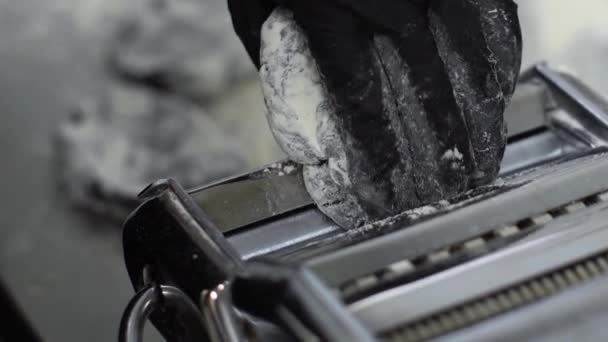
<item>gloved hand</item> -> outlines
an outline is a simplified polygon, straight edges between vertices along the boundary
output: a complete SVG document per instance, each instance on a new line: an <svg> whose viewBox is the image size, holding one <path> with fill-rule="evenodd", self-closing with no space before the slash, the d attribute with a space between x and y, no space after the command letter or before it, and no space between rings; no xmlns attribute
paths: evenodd
<svg viewBox="0 0 608 342"><path fill-rule="evenodd" d="M285 141L281 144L296 161L312 165L305 174L307 188L322 211L343 227L351 228L396 214L409 209L452 197L472 187L492 182L498 173L506 142L503 113L514 90L521 62L521 35L515 2L508 0L256 0L228 0L235 29L255 64L267 75L275 68L282 68L280 73L263 79L291 112L301 110L289 104L294 101L293 94L280 89L290 82L295 69L305 68L288 57L276 59L277 52L305 56L307 51L293 50L294 46L307 46L318 68L326 100L322 106L331 119L332 140L319 138L322 152L300 158L292 149L293 142ZM282 26L278 47L272 44L263 55L271 65L261 66L260 51L265 45L261 37L263 26L268 33L276 23ZM294 20L306 37L306 44L294 44L294 38L287 38L294 30L289 24ZM285 12L275 14L267 21L278 4L293 12L293 19ZM270 112L277 108L265 93Z"/></svg>

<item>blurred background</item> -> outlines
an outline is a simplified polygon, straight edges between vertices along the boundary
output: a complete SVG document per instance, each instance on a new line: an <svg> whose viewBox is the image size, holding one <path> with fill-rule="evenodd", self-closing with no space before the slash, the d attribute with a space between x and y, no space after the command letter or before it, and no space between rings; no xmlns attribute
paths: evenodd
<svg viewBox="0 0 608 342"><path fill-rule="evenodd" d="M133 293L123 264L120 225L132 204L132 198L149 182L162 177L175 177L187 186L195 186L268 163L282 157L265 125L263 101L254 70L232 30L224 0L0 0L0 187L3 191L0 213L0 280L44 341L115 341L121 311ZM608 95L608 23L608 0L537 0L519 1L524 37L524 66L543 60L573 72L601 94ZM149 340L160 340L153 332Z"/></svg>

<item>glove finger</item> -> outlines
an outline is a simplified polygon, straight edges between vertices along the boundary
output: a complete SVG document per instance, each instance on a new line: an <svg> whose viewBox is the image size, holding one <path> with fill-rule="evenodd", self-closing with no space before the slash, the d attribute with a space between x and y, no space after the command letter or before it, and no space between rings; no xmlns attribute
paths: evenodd
<svg viewBox="0 0 608 342"><path fill-rule="evenodd" d="M511 0L489 0L485 1L475 1L481 12L486 14L482 16L482 23L487 44L489 49L492 53L496 62L496 71L505 99L508 104L514 92L520 72L522 60L522 37L521 28L517 14L518 10L517 4Z"/></svg>
<svg viewBox="0 0 608 342"><path fill-rule="evenodd" d="M228 0L228 6L235 31L241 40L246 50L256 67L260 68L260 34L262 26L265 21L272 12L275 7L274 2L267 0Z"/></svg>
<svg viewBox="0 0 608 342"><path fill-rule="evenodd" d="M391 31L378 38L376 46L392 88L394 100L397 104L400 115L400 124L411 143L410 154L416 166L412 171L417 193L422 203L427 203L454 196L468 188L469 176L472 169L472 154L467 127L455 98L451 83L444 65L438 53L433 36L430 32L426 9L421 6L412 9L407 20L398 31Z"/></svg>
<svg viewBox="0 0 608 342"><path fill-rule="evenodd" d="M477 185L486 184L494 180L498 174L506 142L506 132L503 115L507 102L514 90L521 59L521 36L519 32L516 9L510 0L472 0L442 1L431 2L430 15L430 26L436 41L440 55L446 66L456 98L466 121L473 152L473 183ZM504 17L497 20L494 11Z"/></svg>
<svg viewBox="0 0 608 342"><path fill-rule="evenodd" d="M319 67L324 83L332 97L334 108L334 123L342 145L336 158L343 161L335 163L343 166L348 181L346 191L370 218L383 218L406 206L403 201L412 207L419 203L418 198L412 192L413 188L409 174L412 167L410 156L406 153L407 137L397 124L399 118L393 100L387 93L389 87L374 48L373 34L368 23L339 5L324 1L310 1L305 4L301 2L292 3L295 18L307 34L311 52Z"/></svg>

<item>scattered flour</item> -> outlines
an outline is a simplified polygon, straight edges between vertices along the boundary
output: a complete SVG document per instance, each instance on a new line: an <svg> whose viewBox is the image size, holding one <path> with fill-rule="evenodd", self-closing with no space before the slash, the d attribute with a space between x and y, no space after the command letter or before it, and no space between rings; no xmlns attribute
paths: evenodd
<svg viewBox="0 0 608 342"><path fill-rule="evenodd" d="M292 173L296 170L296 167L292 165L287 165L283 167L283 172L287 175L291 174Z"/></svg>
<svg viewBox="0 0 608 342"><path fill-rule="evenodd" d="M359 225L359 221L365 221L364 213L347 190L350 184L350 179L347 172L347 163L343 147L333 120L334 110L315 61L310 52L305 34L298 26L289 11L279 8L273 12L264 24L262 30L262 37L260 78L267 108L267 117L270 128L278 144L292 161L304 165L303 172L304 180L307 190L321 211L341 226L350 227ZM279 176L289 174L295 170L295 166L291 165L278 171Z"/></svg>
<svg viewBox="0 0 608 342"><path fill-rule="evenodd" d="M410 210L408 213L409 218L414 219L415 219L436 213L438 210L436 207L429 205L418 208Z"/></svg>
<svg viewBox="0 0 608 342"><path fill-rule="evenodd" d="M457 147L452 148L454 149L449 149L446 151L442 157L443 160L463 160L463 156L461 152L459 151Z"/></svg>

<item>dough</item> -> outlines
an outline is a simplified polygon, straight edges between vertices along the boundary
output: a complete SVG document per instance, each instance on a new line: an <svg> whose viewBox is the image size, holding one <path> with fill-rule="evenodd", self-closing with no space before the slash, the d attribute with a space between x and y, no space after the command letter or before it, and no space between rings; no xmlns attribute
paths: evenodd
<svg viewBox="0 0 608 342"><path fill-rule="evenodd" d="M506 143L506 130L503 120L503 113L514 90L521 61L521 37L515 4L508 0L468 1L434 1L428 10L409 14L402 31L376 35L361 55L372 59L372 70L363 70L375 79L382 98L382 104L373 120L355 115L336 105L341 100L337 94L329 91L309 48L306 36L287 9L279 8L268 18L262 29L261 66L260 73L271 129L277 141L289 158L304 165L304 178L308 191L320 210L342 227L350 229L398 214L404 211L456 196L472 187L492 182L497 176Z"/></svg>

